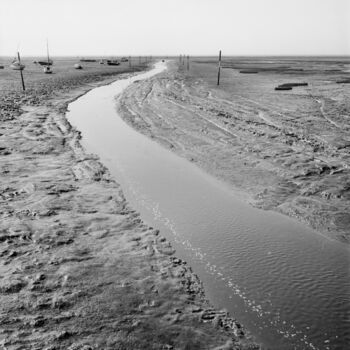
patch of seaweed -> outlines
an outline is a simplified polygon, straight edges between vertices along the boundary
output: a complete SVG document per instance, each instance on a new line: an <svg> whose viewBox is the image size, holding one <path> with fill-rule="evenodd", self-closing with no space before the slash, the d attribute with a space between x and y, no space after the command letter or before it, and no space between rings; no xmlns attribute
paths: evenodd
<svg viewBox="0 0 350 350"><path fill-rule="evenodd" d="M346 84L350 83L350 78L346 78L336 81L337 84Z"/></svg>
<svg viewBox="0 0 350 350"><path fill-rule="evenodd" d="M292 87L304 86L308 86L308 83L285 83L280 85L281 86L291 87L294 88Z"/></svg>
<svg viewBox="0 0 350 350"><path fill-rule="evenodd" d="M288 86L283 86L282 85L275 87L276 92L277 91L282 90L292 90L292 87Z"/></svg>
<svg viewBox="0 0 350 350"><path fill-rule="evenodd" d="M304 86L308 86L308 83L285 83L280 85L279 85L274 89L277 90L292 90L293 87Z"/></svg>
<svg viewBox="0 0 350 350"><path fill-rule="evenodd" d="M256 70L241 70L240 73L245 74L255 74L259 72Z"/></svg>

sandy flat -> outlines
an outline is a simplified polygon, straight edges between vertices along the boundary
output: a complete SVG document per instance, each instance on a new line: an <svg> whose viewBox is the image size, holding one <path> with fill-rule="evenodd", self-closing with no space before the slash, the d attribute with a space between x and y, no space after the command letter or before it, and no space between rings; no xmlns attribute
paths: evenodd
<svg viewBox="0 0 350 350"><path fill-rule="evenodd" d="M133 127L171 150L193 162L208 172L230 184L251 204L260 208L277 211L307 224L321 233L333 239L348 243L350 235L350 106L348 97L350 93L349 73L345 70L347 59L279 59L275 58L266 63L264 59L224 59L220 86L216 86L217 64L214 59L192 59L190 70L176 61L169 62L167 71L149 80L130 86L118 101L120 115ZM289 91L275 91L276 86L290 83L307 83L307 86L298 86ZM244 69L255 70L256 74L244 74Z"/></svg>
<svg viewBox="0 0 350 350"><path fill-rule="evenodd" d="M61 60L54 65L54 74L47 76L28 60L24 73L27 89L26 93L21 92L18 73L7 69L0 71L2 78L0 129L0 216L0 347L7 350L18 349L222 349L255 349L245 337L241 326L223 311L214 310L206 299L199 279L184 262L176 258L171 246L157 230L144 224L139 215L128 204L120 187L96 157L85 153L80 144L80 135L67 121L64 114L68 103L95 86L108 83L129 72L128 63L121 67L103 67L85 63L82 71L72 70L74 60Z"/></svg>

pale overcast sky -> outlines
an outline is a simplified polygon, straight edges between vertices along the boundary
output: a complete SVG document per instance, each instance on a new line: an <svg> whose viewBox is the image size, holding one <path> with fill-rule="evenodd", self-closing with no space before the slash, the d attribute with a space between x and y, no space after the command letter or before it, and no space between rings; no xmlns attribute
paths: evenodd
<svg viewBox="0 0 350 350"><path fill-rule="evenodd" d="M220 48L227 55L350 55L350 0L0 0L0 55L14 55L18 47L23 55L44 55L46 51L46 38L49 38L50 55L155 55L159 54L170 55L183 53L193 55L216 55Z"/></svg>

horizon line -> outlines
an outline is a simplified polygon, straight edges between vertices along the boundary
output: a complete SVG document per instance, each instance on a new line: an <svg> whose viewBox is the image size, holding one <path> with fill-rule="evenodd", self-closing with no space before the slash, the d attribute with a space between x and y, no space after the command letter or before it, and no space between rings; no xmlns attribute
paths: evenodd
<svg viewBox="0 0 350 350"><path fill-rule="evenodd" d="M217 57L218 54L160 54L136 54L132 55L128 54L83 54L79 55L67 54L59 54L55 55L51 55L51 57L75 57L79 58L90 57L109 57L113 56L130 57L165 57L177 57L181 56L200 57ZM350 54L222 54L222 57L284 57L349 57L350 59ZM22 53L21 57L46 57L46 55L40 54L41 55L33 54L23 55ZM0 55L0 57L11 57L15 54L9 55Z"/></svg>

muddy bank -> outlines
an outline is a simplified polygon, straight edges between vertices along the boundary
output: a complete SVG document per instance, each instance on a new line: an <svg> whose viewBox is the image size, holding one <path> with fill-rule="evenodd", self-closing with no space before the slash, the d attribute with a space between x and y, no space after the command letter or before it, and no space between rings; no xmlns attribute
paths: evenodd
<svg viewBox="0 0 350 350"><path fill-rule="evenodd" d="M350 188L349 153L350 107L347 95L349 88L346 84L336 84L339 77L348 74L342 71L345 62L301 61L293 60L285 66L276 59L270 69L260 69L258 74L239 74L241 68L257 69L259 62L252 65L244 64L225 64L231 69L223 69L220 88L216 86L216 65L211 61L192 62L190 72L175 63L169 63L169 71L148 81L134 83L118 100L118 108L123 118L136 129L197 164L213 175L233 185L247 201L260 208L275 210L304 222L328 237L349 243L350 234ZM308 86L299 86L288 92L274 91L276 85L308 82ZM262 67L267 64L260 62Z"/></svg>
<svg viewBox="0 0 350 350"><path fill-rule="evenodd" d="M1 217L0 232L0 344L5 349L226 349L256 348L246 340L241 326L223 311L214 310L205 298L201 283L184 261L175 258L173 249L157 230L144 224L137 213L127 203L120 187L96 157L86 154L79 144L80 135L66 120L64 115L68 103L93 87L116 79L116 75L128 71L103 71L87 73L79 77L66 73L58 74L51 79L26 76L30 87L25 95L8 84L1 94L2 105L0 139L1 161L0 212Z"/></svg>

